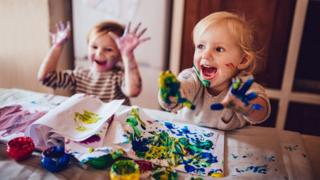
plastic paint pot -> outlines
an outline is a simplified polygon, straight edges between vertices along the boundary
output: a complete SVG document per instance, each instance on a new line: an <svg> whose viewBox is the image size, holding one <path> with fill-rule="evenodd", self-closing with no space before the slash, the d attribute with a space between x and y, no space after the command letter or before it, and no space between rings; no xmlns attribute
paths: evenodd
<svg viewBox="0 0 320 180"><path fill-rule="evenodd" d="M49 148L42 152L41 157L41 163L42 167L46 169L51 172L58 172L64 169L68 166L70 159L70 155L64 152L64 147L60 146L53 146Z"/></svg>
<svg viewBox="0 0 320 180"><path fill-rule="evenodd" d="M22 136L24 137L18 137L11 140L7 143L7 152L10 157L18 161L23 160L27 158L31 155L35 148L35 146L32 139L30 137L26 137Z"/></svg>

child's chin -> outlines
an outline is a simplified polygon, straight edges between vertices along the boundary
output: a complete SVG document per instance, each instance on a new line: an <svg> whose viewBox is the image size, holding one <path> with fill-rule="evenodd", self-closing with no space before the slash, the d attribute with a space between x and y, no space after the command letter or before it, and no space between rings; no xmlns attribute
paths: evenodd
<svg viewBox="0 0 320 180"><path fill-rule="evenodd" d="M113 67L106 66L96 65L96 68L95 69L99 72L103 72L111 70Z"/></svg>

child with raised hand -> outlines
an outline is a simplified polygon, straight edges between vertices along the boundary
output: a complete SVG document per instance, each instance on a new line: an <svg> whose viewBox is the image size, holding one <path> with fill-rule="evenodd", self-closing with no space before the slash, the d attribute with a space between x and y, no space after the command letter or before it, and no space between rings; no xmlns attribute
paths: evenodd
<svg viewBox="0 0 320 180"><path fill-rule="evenodd" d="M243 127L248 123L253 124L257 124L266 120L270 114L270 103L264 88L253 80L252 74L255 67L257 53L253 46L253 33L243 18L235 14L228 12L217 12L209 15L197 23L193 31L193 40L195 48L193 63L193 68L183 70L178 76L177 80L169 80L165 77L172 77L171 72L165 72L161 75L160 80L159 103L164 109L175 112L181 115L183 119L204 126L225 130L229 130ZM173 91L178 88L176 92Z"/></svg>
<svg viewBox="0 0 320 180"><path fill-rule="evenodd" d="M76 93L83 93L99 97L102 101L107 102L116 99L125 99L125 105L130 105L129 97L133 97L138 96L141 91L142 85L139 69L134 55L134 51L141 43L150 39L149 37L141 38L147 29L146 28L139 30L141 23L140 23L132 30L130 22L126 28L115 22L109 21L105 21L94 26L88 35L88 58L91 63L90 68L78 68L71 70L56 71L57 64L65 43L66 43L70 36L71 32L70 23L66 25L61 22L57 25L57 32L52 35L52 39L53 45L42 63L38 72L38 79L46 86L54 88L70 88Z"/></svg>

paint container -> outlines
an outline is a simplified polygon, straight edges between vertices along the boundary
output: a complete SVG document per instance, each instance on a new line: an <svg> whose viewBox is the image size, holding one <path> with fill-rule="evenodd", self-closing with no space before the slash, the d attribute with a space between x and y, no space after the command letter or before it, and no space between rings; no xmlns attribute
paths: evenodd
<svg viewBox="0 0 320 180"><path fill-rule="evenodd" d="M118 161L117 161L111 166L110 175L111 180L139 180L140 176L139 165L132 160L120 160Z"/></svg>
<svg viewBox="0 0 320 180"><path fill-rule="evenodd" d="M32 139L29 137L21 136L23 137L17 137L11 140L7 143L7 152L10 157L18 161L23 160L31 156L32 152L35 150L35 146Z"/></svg>

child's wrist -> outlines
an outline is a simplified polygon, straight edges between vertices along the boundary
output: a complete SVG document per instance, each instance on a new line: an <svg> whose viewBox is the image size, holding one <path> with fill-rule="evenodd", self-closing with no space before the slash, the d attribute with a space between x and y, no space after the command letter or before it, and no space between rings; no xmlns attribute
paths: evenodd
<svg viewBox="0 0 320 180"><path fill-rule="evenodd" d="M129 61L125 63L124 62L124 66L130 69L131 70L139 68L138 67L137 63L135 62Z"/></svg>
<svg viewBox="0 0 320 180"><path fill-rule="evenodd" d="M52 48L63 48L65 43L54 43L52 46Z"/></svg>

